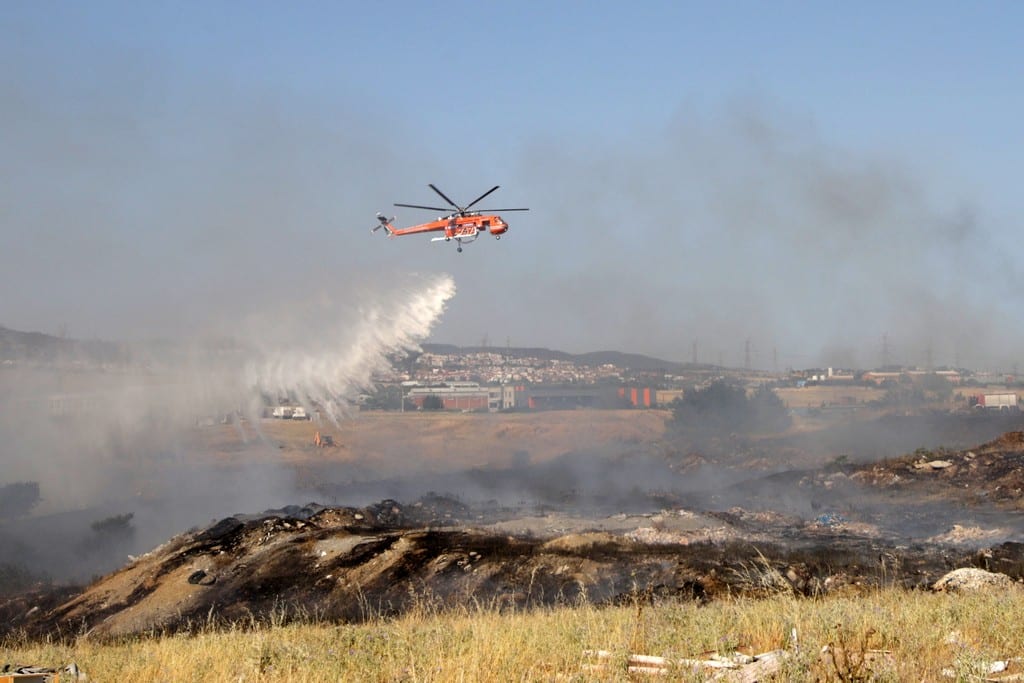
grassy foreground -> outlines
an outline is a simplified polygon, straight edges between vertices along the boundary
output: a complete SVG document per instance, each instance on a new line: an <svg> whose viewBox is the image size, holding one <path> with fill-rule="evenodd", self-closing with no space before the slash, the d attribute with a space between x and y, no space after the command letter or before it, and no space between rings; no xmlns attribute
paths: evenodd
<svg viewBox="0 0 1024 683"><path fill-rule="evenodd" d="M68 644L7 641L0 646L0 662L54 666L76 662L92 681L433 681L629 680L624 663L629 652L675 658L741 651L753 653L783 648L792 651L778 680L850 681L855 680L914 681L971 680L987 662L1024 656L1024 596L1021 592L966 596L906 592L893 589L853 598L802 599L785 596L761 600L725 600L704 607L689 603L600 608L588 605L522 612L502 612L489 608L439 612L427 606L401 618L355 625L303 624L240 625L223 631L197 627L192 633L100 643L82 637ZM605 673L586 670L585 649L607 649L615 654ZM670 672L668 680L705 680L708 673ZM843 656L822 656L821 648L830 644ZM889 650L892 654L865 659L868 650ZM942 669L951 670L955 678L943 678Z"/></svg>

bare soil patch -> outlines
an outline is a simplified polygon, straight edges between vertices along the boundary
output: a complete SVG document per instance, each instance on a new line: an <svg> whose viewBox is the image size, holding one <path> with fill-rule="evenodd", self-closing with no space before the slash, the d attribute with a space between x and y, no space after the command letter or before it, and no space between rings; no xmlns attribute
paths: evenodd
<svg viewBox="0 0 1024 683"><path fill-rule="evenodd" d="M475 467L503 467L525 458L532 462L544 462L573 450L598 450L618 446L658 442L664 435L668 411L606 410L577 410L527 413L362 413L338 426L307 421L263 420L259 429L281 446L281 455L295 463L339 461L369 463L382 474L406 472L411 468L429 470ZM317 449L311 445L315 431L333 435L336 447Z"/></svg>

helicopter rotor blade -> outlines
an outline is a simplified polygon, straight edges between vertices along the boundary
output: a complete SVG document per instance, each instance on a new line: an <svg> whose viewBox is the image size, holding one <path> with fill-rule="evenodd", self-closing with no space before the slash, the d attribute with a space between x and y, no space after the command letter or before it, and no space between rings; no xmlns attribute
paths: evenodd
<svg viewBox="0 0 1024 683"><path fill-rule="evenodd" d="M468 204L463 210L466 210L473 206L486 197L490 194L497 190L500 186L497 185L492 188Z"/></svg>
<svg viewBox="0 0 1024 683"><path fill-rule="evenodd" d="M428 184L428 186L440 196L453 207L461 212L465 210L463 207L461 207L455 203L442 192L433 184Z"/></svg>
<svg viewBox="0 0 1024 683"><path fill-rule="evenodd" d="M477 209L476 211L481 213L485 212L492 213L499 213L515 211L529 211L529 208L504 208L500 209Z"/></svg>
<svg viewBox="0 0 1024 683"><path fill-rule="evenodd" d="M440 211L446 213L450 213L451 209L443 207L436 207L417 205L405 204L399 203L395 203L394 206L400 207L422 209L427 210Z"/></svg>

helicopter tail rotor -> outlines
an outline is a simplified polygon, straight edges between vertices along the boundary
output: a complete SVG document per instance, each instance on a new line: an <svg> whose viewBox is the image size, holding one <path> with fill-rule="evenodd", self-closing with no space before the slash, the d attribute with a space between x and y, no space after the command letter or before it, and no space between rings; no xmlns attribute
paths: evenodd
<svg viewBox="0 0 1024 683"><path fill-rule="evenodd" d="M395 220L395 216L389 219L382 213L378 212L376 215L377 220L380 222L370 230L375 233L378 229L384 228L390 237L394 235L394 229L391 223Z"/></svg>

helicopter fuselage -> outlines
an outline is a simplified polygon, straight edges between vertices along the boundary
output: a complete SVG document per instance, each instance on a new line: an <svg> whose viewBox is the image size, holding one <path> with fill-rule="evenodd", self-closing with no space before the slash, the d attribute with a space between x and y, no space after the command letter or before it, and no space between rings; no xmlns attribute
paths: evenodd
<svg viewBox="0 0 1024 683"><path fill-rule="evenodd" d="M394 229L394 235L398 236L421 233L444 231L445 239L464 238L474 239L479 233L489 233L493 236L497 237L508 231L508 225L499 215L472 215L440 217L437 220L404 228Z"/></svg>

